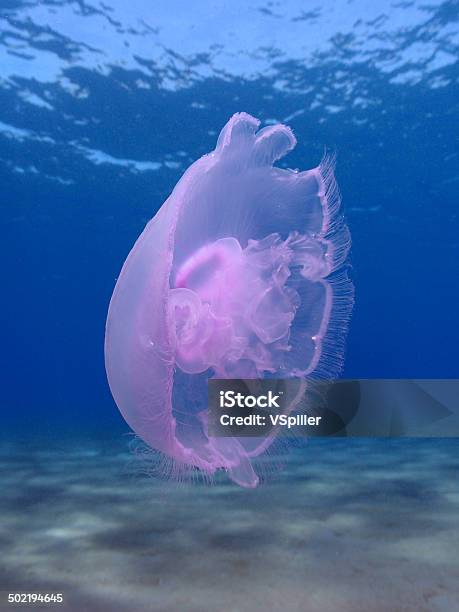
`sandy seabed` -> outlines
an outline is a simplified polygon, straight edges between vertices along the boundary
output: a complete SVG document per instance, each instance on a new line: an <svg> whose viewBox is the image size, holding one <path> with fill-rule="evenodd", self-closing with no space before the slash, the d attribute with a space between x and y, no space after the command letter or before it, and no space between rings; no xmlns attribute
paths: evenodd
<svg viewBox="0 0 459 612"><path fill-rule="evenodd" d="M357 440L333 439L311 440L304 449L292 452L277 478L255 490L242 490L222 476L212 487L201 484L168 485L145 475L141 459L131 459L127 437L114 442L67 440L55 448L43 442L4 443L0 448L0 572L1 610L19 609L188 612L221 611L343 612L459 610L459 440ZM6 603L7 592L64 593L64 604L13 606Z"/></svg>

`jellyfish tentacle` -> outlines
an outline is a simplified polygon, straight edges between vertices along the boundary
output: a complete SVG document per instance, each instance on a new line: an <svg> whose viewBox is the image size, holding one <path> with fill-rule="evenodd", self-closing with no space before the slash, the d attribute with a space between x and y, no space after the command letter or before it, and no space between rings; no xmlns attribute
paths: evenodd
<svg viewBox="0 0 459 612"><path fill-rule="evenodd" d="M255 488L259 483L259 479L254 470L248 454L236 437L208 437L208 416L207 411L201 411L197 416L201 423L205 434L208 440L206 447L206 452L217 462L218 466L226 470L230 478L236 483L245 488Z"/></svg>

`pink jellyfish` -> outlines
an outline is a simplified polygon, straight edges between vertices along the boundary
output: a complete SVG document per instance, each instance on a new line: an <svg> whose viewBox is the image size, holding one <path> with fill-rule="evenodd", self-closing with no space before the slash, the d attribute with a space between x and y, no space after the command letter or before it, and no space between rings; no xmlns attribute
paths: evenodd
<svg viewBox="0 0 459 612"><path fill-rule="evenodd" d="M258 129L260 121L245 113L236 113L223 128L214 151L192 164L153 219L149 222L124 263L110 303L106 327L105 350L106 369L111 392L125 420L142 440L180 466L188 466L209 476L222 468L238 485L255 488L260 480L254 469L254 459L266 451L273 438L220 438L207 436L207 379L212 378L299 378L333 376L339 372L343 360L344 338L353 302L353 292L345 264L351 240L340 210L340 198L333 174L333 161L326 157L318 167L302 172L272 166L297 144L291 129L281 124Z"/></svg>

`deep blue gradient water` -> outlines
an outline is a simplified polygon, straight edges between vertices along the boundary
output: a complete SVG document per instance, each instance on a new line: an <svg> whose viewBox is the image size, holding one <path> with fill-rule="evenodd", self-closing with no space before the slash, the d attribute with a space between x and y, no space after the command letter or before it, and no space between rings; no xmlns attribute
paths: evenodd
<svg viewBox="0 0 459 612"><path fill-rule="evenodd" d="M217 134L232 113L246 110L266 123L283 120L293 128L300 144L285 162L290 168L316 166L326 148L338 152L337 174L353 239L352 268L357 300L349 332L345 377L459 377L459 342L458 103L458 2L453 0L425 2L331 0L319 2L271 2L185 3L133 1L2 1L0 5L0 165L2 241L2 417L28 428L57 428L66 424L82 429L124 427L108 392L103 365L104 324L109 299L119 270L134 241L191 162L214 147Z"/></svg>

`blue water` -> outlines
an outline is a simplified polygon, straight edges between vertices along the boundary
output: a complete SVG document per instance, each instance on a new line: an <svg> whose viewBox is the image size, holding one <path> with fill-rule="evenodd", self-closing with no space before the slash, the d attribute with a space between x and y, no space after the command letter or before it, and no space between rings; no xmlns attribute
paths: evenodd
<svg viewBox="0 0 459 612"><path fill-rule="evenodd" d="M127 429L108 391L103 362L104 325L109 299L123 261L148 220L154 215L190 163L214 148L217 134L233 112L245 111L261 119L263 124L283 121L294 129L299 145L284 161L289 168L317 166L325 148L337 151L337 176L353 241L351 264L356 291L356 302L348 338L344 377L459 378L459 300L458 139L459 133L458 85L459 3L455 0L408 1L366 0L185 2L135 0L19 1L0 2L0 170L2 370L2 422L7 444L32 436L54 440L65 456L64 435L72 433L83 442L103 432L106 440L120 444ZM439 459L456 448L452 441L439 452L437 445L417 456L429 468L431 489L436 482L451 504L458 502L451 481L457 483L457 463L449 467ZM427 593L412 609L442 609L442 595ZM370 479L356 497L373 513L382 500L369 494ZM397 497L389 486L390 522L397 523ZM356 470L354 454L341 449L343 465ZM12 473L10 484L26 473L19 458ZM404 498L404 522L417 507ZM316 507L324 511L334 498L320 497ZM451 569L451 558L443 557L438 570ZM362 451L362 465L372 453L370 446ZM339 524L356 526L347 514ZM46 465L61 464L59 453ZM398 549L387 565L404 555ZM442 503L433 503L431 510L441 512ZM422 472L411 474L407 480L422 478ZM388 477L396 478L396 461ZM427 517L418 530L429 529ZM80 459L73 453L72 471ZM396 457L403 457L403 447L397 447ZM301 495L294 508L304 508ZM85 521L77 519L74 534ZM380 447L373 456L383 461ZM359 535L359 555L365 546ZM67 504L55 512L68 513Z"/></svg>
<svg viewBox="0 0 459 612"><path fill-rule="evenodd" d="M306 168L318 163L326 146L338 152L337 174L353 239L352 270L356 288L356 304L350 330L344 375L351 377L458 377L459 225L457 214L458 160L458 2L319 2L305 11L301 2L232 2L221 7L179 2L172 15L167 2L150 3L139 0L135 2L1 2L2 34L0 52L0 168L3 238L2 310L4 363L3 402L30 423L43 418L51 428L58 418L72 423L98 420L109 428L119 421L105 382L102 348L106 310L117 274L134 241L191 162L214 147L216 136L232 112L245 110L265 122L286 121L295 131L300 145L285 161L287 166Z"/></svg>

